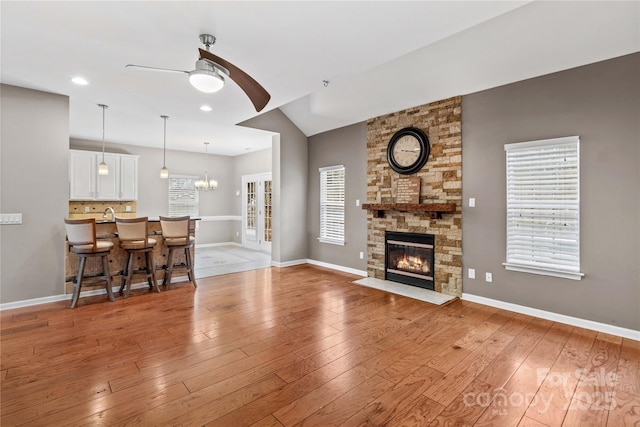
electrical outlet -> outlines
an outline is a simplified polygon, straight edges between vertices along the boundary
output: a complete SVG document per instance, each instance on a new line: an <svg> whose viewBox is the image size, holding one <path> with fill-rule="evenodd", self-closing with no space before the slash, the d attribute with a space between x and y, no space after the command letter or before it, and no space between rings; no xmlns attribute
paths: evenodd
<svg viewBox="0 0 640 427"><path fill-rule="evenodd" d="M475 200L476 202L475 198L469 198L469 207L475 207Z"/></svg>
<svg viewBox="0 0 640 427"><path fill-rule="evenodd" d="M131 207L130 205L126 205L125 208L125 212L131 212Z"/></svg>
<svg viewBox="0 0 640 427"><path fill-rule="evenodd" d="M87 213L91 212L90 211L90 208L87 206L84 207L84 212Z"/></svg>
<svg viewBox="0 0 640 427"><path fill-rule="evenodd" d="M364 259L364 255L363 252L359 252L359 257L360 259Z"/></svg>
<svg viewBox="0 0 640 427"><path fill-rule="evenodd" d="M239 237L239 233L238 230L236 233L236 237Z"/></svg>
<svg viewBox="0 0 640 427"><path fill-rule="evenodd" d="M359 207L360 205L360 200L358 199L356 199L356 207Z"/></svg>
<svg viewBox="0 0 640 427"><path fill-rule="evenodd" d="M475 269L469 268L468 271L468 278L473 279L475 279L476 275L475 277Z"/></svg>
<svg viewBox="0 0 640 427"><path fill-rule="evenodd" d="M492 282L492 274L493 273L487 272L485 274L485 281L488 282Z"/></svg>

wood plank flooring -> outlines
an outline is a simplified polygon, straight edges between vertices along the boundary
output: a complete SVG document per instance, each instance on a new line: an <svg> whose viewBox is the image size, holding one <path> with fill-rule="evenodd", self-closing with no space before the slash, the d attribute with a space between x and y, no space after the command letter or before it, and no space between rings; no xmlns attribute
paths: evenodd
<svg viewBox="0 0 640 427"><path fill-rule="evenodd" d="M281 268L271 268L199 279L198 289L185 282L159 294L137 289L129 298L110 303L105 296L82 298L77 309L69 309L66 301L1 312L0 420L1 426L122 426L126 425L237 426L632 426L640 425L640 343L638 342L463 301L437 306L350 283L358 277L308 265Z"/></svg>

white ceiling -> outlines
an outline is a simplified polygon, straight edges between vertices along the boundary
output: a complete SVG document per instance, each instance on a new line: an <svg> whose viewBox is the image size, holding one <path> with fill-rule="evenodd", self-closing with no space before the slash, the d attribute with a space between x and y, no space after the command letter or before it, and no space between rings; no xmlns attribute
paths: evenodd
<svg viewBox="0 0 640 427"><path fill-rule="evenodd" d="M110 105L106 113L106 141L161 148L163 140L163 115L171 116L167 124L167 149L203 152L203 141L210 141L209 153L236 155L269 147L271 134L234 125L259 114L233 81L216 94L202 94L190 86L186 75L125 69L126 63L187 70L193 70L201 33L212 33L218 40L211 50L251 75L271 93L272 98L263 112L279 108L308 136L409 107L452 96L461 95L634 52L640 51L640 2L412 1L270 2L217 1L179 2L48 2L1 1L1 82L70 96L70 134L73 138L102 140L102 113L97 103ZM75 86L69 79L79 74L91 81L89 86ZM207 114L198 108L205 103L214 109Z"/></svg>

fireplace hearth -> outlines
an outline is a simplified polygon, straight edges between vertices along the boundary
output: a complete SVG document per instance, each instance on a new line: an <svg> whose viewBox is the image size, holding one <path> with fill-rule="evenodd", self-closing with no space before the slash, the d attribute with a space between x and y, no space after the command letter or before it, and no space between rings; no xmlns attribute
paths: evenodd
<svg viewBox="0 0 640 427"><path fill-rule="evenodd" d="M385 234L385 279L397 282L420 287L434 291L435 261L435 236L430 234L395 232L387 231Z"/></svg>

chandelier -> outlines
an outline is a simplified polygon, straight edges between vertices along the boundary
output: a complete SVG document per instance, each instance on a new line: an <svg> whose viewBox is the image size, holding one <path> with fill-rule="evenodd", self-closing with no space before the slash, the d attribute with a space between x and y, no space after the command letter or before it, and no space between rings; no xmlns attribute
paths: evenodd
<svg viewBox="0 0 640 427"><path fill-rule="evenodd" d="M210 180L208 176L208 172L205 171L204 178L198 178L195 183L196 190L203 191L215 190L218 185L217 181L212 179ZM205 146L205 159L208 159L208 148L209 142L204 142Z"/></svg>

